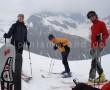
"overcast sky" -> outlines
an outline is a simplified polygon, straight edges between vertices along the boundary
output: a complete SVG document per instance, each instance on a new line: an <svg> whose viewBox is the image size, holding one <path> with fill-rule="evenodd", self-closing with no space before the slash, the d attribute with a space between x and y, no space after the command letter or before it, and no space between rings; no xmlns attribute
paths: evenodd
<svg viewBox="0 0 110 90"><path fill-rule="evenodd" d="M23 13L27 15L27 16L33 13L35 13L41 11L46 11L44 10L59 12L63 12L67 13L68 11L73 12L80 12L84 15L86 15L86 14L89 10L93 10L97 11L98 14L102 17L110 15L110 0L0 0L0 14L1 16L10 17L15 15L19 13Z"/></svg>

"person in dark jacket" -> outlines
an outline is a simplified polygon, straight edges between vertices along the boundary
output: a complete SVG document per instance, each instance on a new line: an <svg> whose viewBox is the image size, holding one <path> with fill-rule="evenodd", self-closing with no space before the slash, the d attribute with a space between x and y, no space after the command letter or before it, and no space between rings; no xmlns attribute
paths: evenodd
<svg viewBox="0 0 110 90"><path fill-rule="evenodd" d="M24 23L24 15L23 14L19 14L18 17L18 18L17 22L12 25L9 31L9 32L4 34L4 38L11 38L11 44L15 46L16 52L17 53L18 53L22 54L23 52L23 47L24 43L27 43L28 47L30 44L27 39L27 28L25 24Z"/></svg>
<svg viewBox="0 0 110 90"><path fill-rule="evenodd" d="M98 17L98 16L95 11L90 11L89 13L88 11L87 17L93 24L91 27L91 48L90 53L92 57L92 62L90 71L89 76L89 80L90 82L94 82L95 81L96 83L103 82L106 80L103 69L102 68L101 63L99 59L101 56L101 52L102 52L104 47L106 47L106 43L109 36L109 34L106 26L104 22L99 20ZM97 79L96 76L96 72L97 70L99 76Z"/></svg>
<svg viewBox="0 0 110 90"><path fill-rule="evenodd" d="M4 35L4 38L11 38L11 44L15 46L16 54L15 62L15 66L14 81L14 90L21 90L21 79L22 65L22 60L23 46L25 42L29 47L30 45L30 43L27 39L27 28L24 22L24 15L22 14L20 14L19 13L17 22L13 24L7 34L6 32Z"/></svg>
<svg viewBox="0 0 110 90"><path fill-rule="evenodd" d="M65 75L63 76L64 78L71 77L71 74L69 65L67 60L70 52L70 46L69 48L70 42L68 39L64 38L60 38L53 36L55 35L50 34L48 37L48 38L51 42L55 44L54 46L54 50L57 50L58 49L60 53L61 51L62 58L62 62L64 66L65 70L60 74Z"/></svg>

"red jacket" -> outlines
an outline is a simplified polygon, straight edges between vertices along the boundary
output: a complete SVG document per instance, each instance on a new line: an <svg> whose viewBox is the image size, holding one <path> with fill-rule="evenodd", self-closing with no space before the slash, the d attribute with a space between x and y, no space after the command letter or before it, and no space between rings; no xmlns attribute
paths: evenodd
<svg viewBox="0 0 110 90"><path fill-rule="evenodd" d="M97 20L93 23L93 24L91 28L91 34L92 32L91 37L91 46L92 48L96 48L100 46L99 45L102 47L105 47L106 45L107 38L109 37L109 34L106 26L104 22ZM99 44L97 41L97 35L99 34L102 33L102 40Z"/></svg>

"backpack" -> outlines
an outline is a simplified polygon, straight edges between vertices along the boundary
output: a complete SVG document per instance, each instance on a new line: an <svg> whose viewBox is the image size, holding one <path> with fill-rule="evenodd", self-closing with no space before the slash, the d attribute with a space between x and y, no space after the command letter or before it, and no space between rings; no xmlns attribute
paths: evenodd
<svg viewBox="0 0 110 90"><path fill-rule="evenodd" d="M110 82L106 84L100 89L103 90L110 90Z"/></svg>
<svg viewBox="0 0 110 90"><path fill-rule="evenodd" d="M84 83L77 83L76 80L73 80L76 85L73 89L72 87L72 90L100 90L100 89L93 87Z"/></svg>

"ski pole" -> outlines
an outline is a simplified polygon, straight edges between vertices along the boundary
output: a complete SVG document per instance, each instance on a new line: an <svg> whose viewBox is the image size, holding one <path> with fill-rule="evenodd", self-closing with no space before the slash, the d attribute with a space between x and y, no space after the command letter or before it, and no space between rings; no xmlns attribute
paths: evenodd
<svg viewBox="0 0 110 90"><path fill-rule="evenodd" d="M55 60L54 58L52 65L50 72L52 73L55 61Z"/></svg>
<svg viewBox="0 0 110 90"><path fill-rule="evenodd" d="M101 65L101 52L99 55L99 62ZM102 40L103 36L102 37L102 33L100 33L100 40ZM101 47L100 42L99 40L99 44L98 48L100 49ZM99 87L100 85L100 74L99 76Z"/></svg>
<svg viewBox="0 0 110 90"><path fill-rule="evenodd" d="M51 73L52 63L53 60L51 58L48 52L47 54L50 59L51 59L49 69L49 73Z"/></svg>
<svg viewBox="0 0 110 90"><path fill-rule="evenodd" d="M95 82L96 83L95 81L96 79L96 75L97 65L97 60L95 59L95 74L94 83L94 87L96 86ZM95 53L94 51L95 55L94 58L96 58L98 57L98 51L97 49Z"/></svg>
<svg viewBox="0 0 110 90"><path fill-rule="evenodd" d="M56 60L54 60L50 57L49 53L47 53L49 58L51 59L50 65L49 68L49 73L52 73L53 68L55 61Z"/></svg>
<svg viewBox="0 0 110 90"><path fill-rule="evenodd" d="M51 73L52 63L52 58L51 60L49 69L49 73Z"/></svg>
<svg viewBox="0 0 110 90"><path fill-rule="evenodd" d="M78 83L76 80L77 79L73 79L73 81L77 87Z"/></svg>
<svg viewBox="0 0 110 90"><path fill-rule="evenodd" d="M29 55L30 65L31 75L31 79L32 77L32 65L30 53L30 46L28 44L28 49Z"/></svg>
<svg viewBox="0 0 110 90"><path fill-rule="evenodd" d="M101 53L99 56L99 61L101 65ZM100 86L101 80L100 79L100 75L99 77L99 88Z"/></svg>

